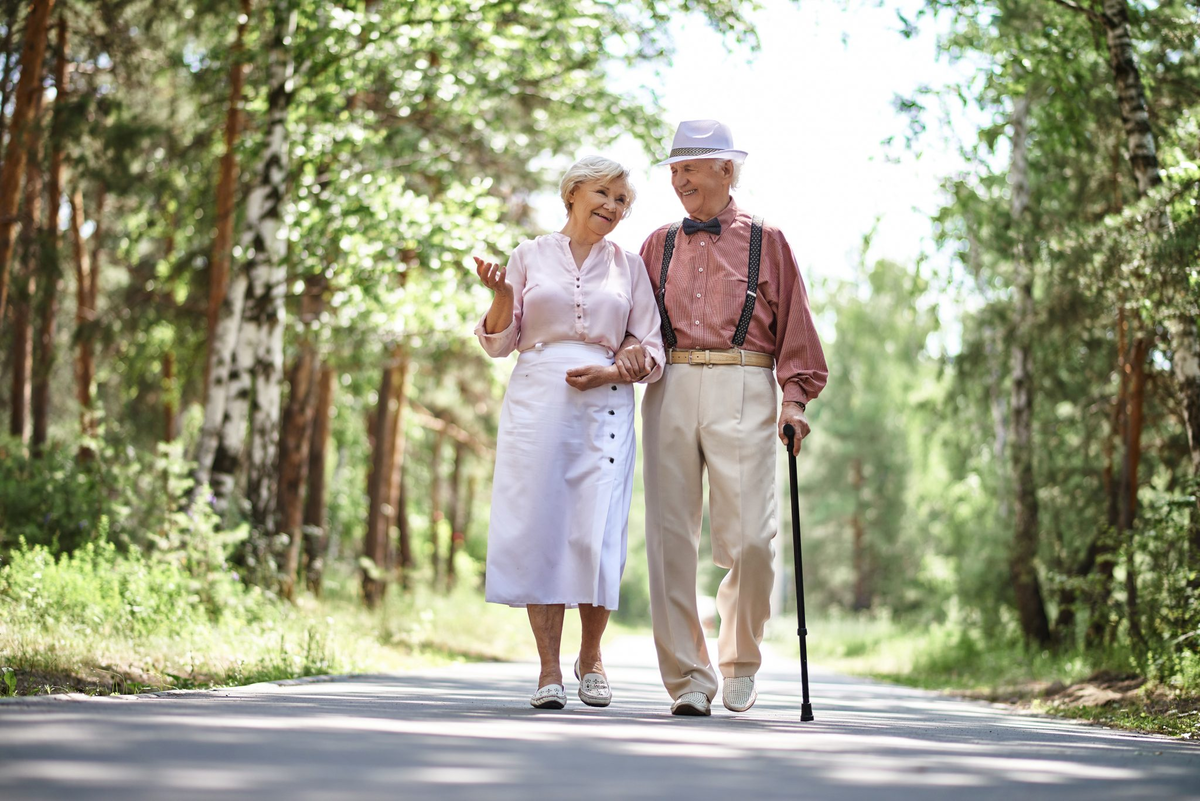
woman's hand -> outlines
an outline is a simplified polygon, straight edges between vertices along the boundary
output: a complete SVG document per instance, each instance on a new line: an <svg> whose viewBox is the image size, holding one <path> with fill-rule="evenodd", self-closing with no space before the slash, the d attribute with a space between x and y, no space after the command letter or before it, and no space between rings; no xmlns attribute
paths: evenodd
<svg viewBox="0 0 1200 801"><path fill-rule="evenodd" d="M651 370L651 362L645 350L639 341L631 335L627 335L615 357L615 363L619 376L624 383L633 383L645 377Z"/></svg>
<svg viewBox="0 0 1200 801"><path fill-rule="evenodd" d="M481 282L493 291L494 295L484 321L484 329L487 334L495 334L506 330L513 320L514 296L513 288L506 280L506 268L498 264L484 261L478 257L473 257L476 264L476 270Z"/></svg>
<svg viewBox="0 0 1200 801"><path fill-rule="evenodd" d="M476 271L482 283L494 292L498 296L506 296L511 298L513 293L512 287L506 281L506 268L496 263L487 262L477 257L473 257L476 264Z"/></svg>
<svg viewBox="0 0 1200 801"><path fill-rule="evenodd" d="M577 390L584 391L596 388L607 384L628 383L620 379L616 366L590 365L572 369L566 372L566 380L569 385Z"/></svg>

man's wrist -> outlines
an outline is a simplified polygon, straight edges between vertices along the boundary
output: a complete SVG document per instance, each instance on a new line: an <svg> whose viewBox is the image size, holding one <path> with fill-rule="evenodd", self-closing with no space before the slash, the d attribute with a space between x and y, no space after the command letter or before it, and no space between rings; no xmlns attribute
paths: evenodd
<svg viewBox="0 0 1200 801"><path fill-rule="evenodd" d="M783 402L786 404L792 404L799 407L801 412L806 412L806 403L802 401L791 400L787 400Z"/></svg>

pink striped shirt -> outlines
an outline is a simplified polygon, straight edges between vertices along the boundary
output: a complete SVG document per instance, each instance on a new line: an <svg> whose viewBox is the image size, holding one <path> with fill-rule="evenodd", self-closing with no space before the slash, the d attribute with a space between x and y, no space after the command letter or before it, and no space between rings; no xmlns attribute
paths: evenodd
<svg viewBox="0 0 1200 801"><path fill-rule="evenodd" d="M717 236L702 231L689 236L678 230L667 283L666 308L680 349L732 349L732 340L747 294L749 247L752 215L739 209L733 199L718 216L722 232ZM764 225L757 300L743 349L772 354L776 361L776 377L783 391L783 400L807 402L815 399L827 382L828 370L796 259L781 231L768 223ZM652 233L640 250L657 297L668 224Z"/></svg>

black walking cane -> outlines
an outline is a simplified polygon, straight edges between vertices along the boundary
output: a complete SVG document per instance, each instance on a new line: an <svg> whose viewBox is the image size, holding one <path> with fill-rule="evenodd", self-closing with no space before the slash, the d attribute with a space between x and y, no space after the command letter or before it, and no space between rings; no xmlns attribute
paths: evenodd
<svg viewBox="0 0 1200 801"><path fill-rule="evenodd" d="M789 469L791 509L795 577L796 581L798 614L798 633L800 645L802 685L802 698L801 721L812 721L814 718L809 696L806 639L807 632L805 620L805 612L801 547L801 537L798 508L798 488L796 458L794 451L795 428L790 424L785 424L783 430L787 442Z"/></svg>

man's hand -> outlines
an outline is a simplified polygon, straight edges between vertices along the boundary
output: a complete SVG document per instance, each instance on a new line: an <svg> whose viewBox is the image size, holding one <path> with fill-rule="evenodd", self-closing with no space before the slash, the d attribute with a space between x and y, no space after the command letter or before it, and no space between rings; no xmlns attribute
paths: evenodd
<svg viewBox="0 0 1200 801"><path fill-rule="evenodd" d="M615 356L615 364L622 382L627 383L634 383L647 375L651 370L649 358L639 340L631 335L627 335Z"/></svg>
<svg viewBox="0 0 1200 801"><path fill-rule="evenodd" d="M786 447L788 440L783 432L785 425L790 423L795 430L795 436L792 454L797 455L801 449L802 440L809 434L811 430L804 411L798 403L785 400L782 404L778 425L778 434L781 441Z"/></svg>
<svg viewBox="0 0 1200 801"><path fill-rule="evenodd" d="M617 383L617 372L614 366L590 365L566 371L566 381L572 387L581 391L585 391L608 384Z"/></svg>

